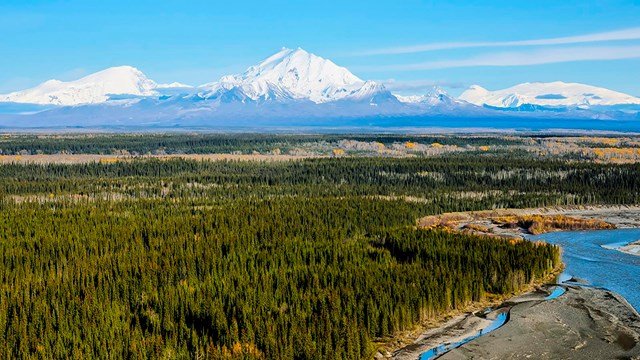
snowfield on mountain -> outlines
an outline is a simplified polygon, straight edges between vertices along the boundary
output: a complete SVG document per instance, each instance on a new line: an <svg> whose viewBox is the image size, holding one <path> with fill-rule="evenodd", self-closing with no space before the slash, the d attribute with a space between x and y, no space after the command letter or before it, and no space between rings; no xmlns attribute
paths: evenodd
<svg viewBox="0 0 640 360"><path fill-rule="evenodd" d="M331 61L309 53L299 48L295 50L285 48L257 65L251 67L242 74L225 76L218 82L205 85L201 88L211 89L203 94L206 99L209 94L219 95L221 89L229 91L233 89L240 89L247 98L252 100L281 99L305 99L317 103L322 103L339 100L356 94L366 83L343 67L338 66Z"/></svg>
<svg viewBox="0 0 640 360"><path fill-rule="evenodd" d="M524 105L557 106L579 106L584 107L640 104L640 98L626 94L598 87L576 83L566 83L558 81L545 83L524 83L502 90L490 91L477 85L472 86L460 95L460 99L479 106L485 105L502 108L517 107Z"/></svg>
<svg viewBox="0 0 640 360"><path fill-rule="evenodd" d="M110 99L109 95L157 96L156 90L158 86L155 82L149 79L138 69L128 66L121 66L107 69L90 75L74 81L65 82L57 80L50 80L33 88L4 95L0 95L0 101L4 102L25 103L45 105L72 105L101 103Z"/></svg>

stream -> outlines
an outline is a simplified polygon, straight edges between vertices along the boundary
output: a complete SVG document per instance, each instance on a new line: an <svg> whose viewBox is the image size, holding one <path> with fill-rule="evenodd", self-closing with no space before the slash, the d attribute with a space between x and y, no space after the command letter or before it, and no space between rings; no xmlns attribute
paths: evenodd
<svg viewBox="0 0 640 360"><path fill-rule="evenodd" d="M497 329L504 325L508 321L510 308L502 308L485 312L485 316L495 314L495 319L486 327L480 330L476 333L457 342L444 343L428 350L420 354L419 360L430 360L435 359L444 354L452 350L472 341ZM561 286L556 286L550 294L543 299L543 301L554 300L566 292L565 288Z"/></svg>

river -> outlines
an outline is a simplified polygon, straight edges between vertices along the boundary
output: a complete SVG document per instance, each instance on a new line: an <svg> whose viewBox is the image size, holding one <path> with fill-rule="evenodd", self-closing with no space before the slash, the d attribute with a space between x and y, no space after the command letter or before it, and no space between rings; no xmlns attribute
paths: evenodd
<svg viewBox="0 0 640 360"><path fill-rule="evenodd" d="M529 236L528 239L534 241L540 240L561 246L563 254L563 261L565 265L565 272L560 276L559 283L573 277L586 281L588 286L602 287L622 295L635 309L640 310L640 256L620 252L615 249L640 239L640 229L617 229L612 230L556 232L535 236ZM501 312L489 326L475 334L458 342L442 344L422 353L418 359L423 360L429 360L434 359L453 349L465 344L498 328L508 321L508 312ZM563 294L566 289L557 286L545 300L552 300Z"/></svg>
<svg viewBox="0 0 640 360"><path fill-rule="evenodd" d="M530 236L529 240L541 240L562 246L563 260L565 264L565 277L571 276L588 281L589 285L606 288L623 296L636 310L640 310L640 256L632 255L614 249L640 239L640 229L618 229L612 230L557 232L534 236Z"/></svg>

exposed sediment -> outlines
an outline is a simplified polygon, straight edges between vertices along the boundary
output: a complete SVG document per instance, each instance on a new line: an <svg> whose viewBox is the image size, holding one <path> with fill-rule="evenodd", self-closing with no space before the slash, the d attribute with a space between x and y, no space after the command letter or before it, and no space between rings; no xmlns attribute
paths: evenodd
<svg viewBox="0 0 640 360"><path fill-rule="evenodd" d="M506 302L492 314L509 311L509 320L503 326L441 356L441 359L592 359L629 359L640 358L640 316L621 296L606 290L567 284L567 291L561 296L552 300L545 300L546 292L539 290L516 297ZM455 318L438 328L429 330L420 336L414 343L395 352L394 359L418 359L421 354L441 344L457 342L476 333L490 324L492 317L485 319L475 314L466 314Z"/></svg>
<svg viewBox="0 0 640 360"><path fill-rule="evenodd" d="M548 359L640 359L640 315L623 297L604 289L580 286L567 284L567 292L558 299L544 301L539 291L513 298L500 307L509 309L509 321L498 329L444 354L441 359L519 359L523 358ZM640 206L589 206L585 207L565 207L530 209L514 209L446 214L420 219L419 227L444 227L454 231L469 232L491 236L519 239L533 232L522 224L533 215L543 225L553 225L539 227L543 232L566 230L562 226L574 226L571 230L615 227L620 228L640 227ZM441 344L455 342L476 333L490 322L479 318L474 313L455 318L439 327L423 333L414 343L395 352L394 359L417 359L422 353ZM640 244L640 240L617 250L638 255L636 251Z"/></svg>
<svg viewBox="0 0 640 360"><path fill-rule="evenodd" d="M487 335L483 336L444 355L440 359L521 359L525 358L538 359L629 359L640 358L640 316L620 295L601 289L575 286L570 286L564 295L551 301L530 301L518 303L511 308L509 321L502 327Z"/></svg>
<svg viewBox="0 0 640 360"><path fill-rule="evenodd" d="M627 253L633 255L640 256L640 240L636 241L616 249L622 252Z"/></svg>

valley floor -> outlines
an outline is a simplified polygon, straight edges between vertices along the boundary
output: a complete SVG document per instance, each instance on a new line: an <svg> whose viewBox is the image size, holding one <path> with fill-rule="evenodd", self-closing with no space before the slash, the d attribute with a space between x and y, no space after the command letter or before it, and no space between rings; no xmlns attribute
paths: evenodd
<svg viewBox="0 0 640 360"><path fill-rule="evenodd" d="M393 357L392 349L413 359L433 345L458 339L486 326L487 320L472 314L490 307L510 310L512 319L498 330L446 356L475 356L476 343L495 341L478 350L479 358L585 354L603 355L637 356L638 315L613 293L573 286L558 300L542 301L547 294L540 291L512 298L554 281L562 266L559 247L522 240L527 232L640 226L639 143L637 138L541 138L490 136L355 136L151 135L8 136L0 138L0 277L7 296L0 303L0 325L7 330L0 348L1 357L93 357L107 352L115 357L237 357L263 359ZM425 214L438 221L425 225ZM571 207L548 207L558 204L575 204Z"/></svg>

